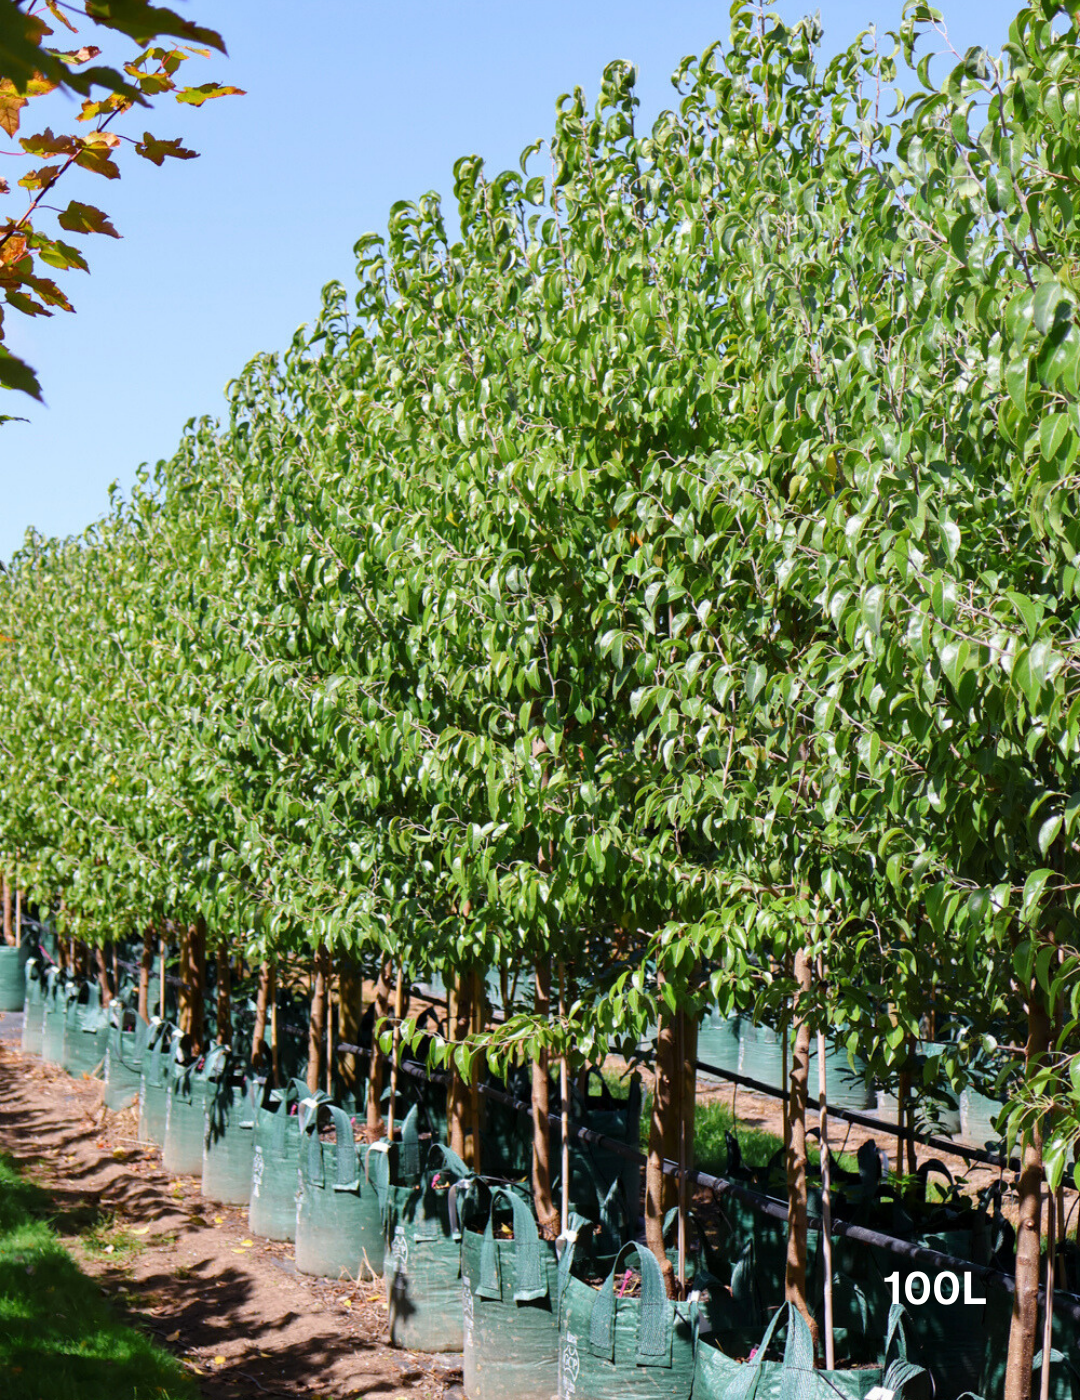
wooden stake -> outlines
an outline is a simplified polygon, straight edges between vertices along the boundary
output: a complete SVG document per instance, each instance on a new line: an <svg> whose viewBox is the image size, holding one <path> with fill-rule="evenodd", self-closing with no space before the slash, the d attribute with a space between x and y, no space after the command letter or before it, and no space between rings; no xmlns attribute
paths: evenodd
<svg viewBox="0 0 1080 1400"><path fill-rule="evenodd" d="M835 1357L833 1327L832 1256L831 1232L832 1226L830 1168L828 1134L826 1044L824 1032L820 1030L817 1035L820 1156L822 1181L822 1217L824 1269L824 1313L826 1369L835 1370Z"/></svg>
<svg viewBox="0 0 1080 1400"><path fill-rule="evenodd" d="M21 946L22 899L22 893L20 888L16 885L15 898L15 924L14 931L16 948Z"/></svg>
<svg viewBox="0 0 1080 1400"><path fill-rule="evenodd" d="M560 1058L561 1132L561 1209L560 1232L563 1238L567 1237L569 1214L570 1164L569 1136L570 1132L569 1109L569 1072L568 1059L564 1051ZM566 1012L566 979L564 962L559 960L559 1007L561 1026L565 1036Z"/></svg>
<svg viewBox="0 0 1080 1400"><path fill-rule="evenodd" d="M162 936L159 942L159 1016L164 1022L166 1009L166 959L167 947L166 938Z"/></svg>
<svg viewBox="0 0 1080 1400"><path fill-rule="evenodd" d="M5 943L10 946L15 946L15 939L12 924L12 908L11 889L5 874L2 881L3 927L3 935Z"/></svg>
<svg viewBox="0 0 1080 1400"><path fill-rule="evenodd" d="M685 1011L681 1006L676 1014L676 1048L678 1068L677 1100L679 1132L678 1143L678 1164L679 1168L678 1189L677 1246L678 1252L677 1275L680 1293L685 1294L686 1274L686 1226L687 1204L686 1182L687 1159L686 1126L686 1080Z"/></svg>
<svg viewBox="0 0 1080 1400"><path fill-rule="evenodd" d="M403 1015L404 981L404 963L398 965L394 1001L394 1024L392 1034L392 1050L390 1100L387 1118L387 1140L393 1142L396 1105L400 1035L400 1026Z"/></svg>
<svg viewBox="0 0 1080 1400"><path fill-rule="evenodd" d="M1040 1400L1049 1400L1050 1366L1049 1360L1052 1343L1052 1335L1055 1259L1056 1251L1056 1223L1057 1203L1055 1194L1050 1190L1047 1200L1048 1219L1047 1224L1048 1237L1047 1243L1045 1299L1045 1307L1040 1378Z"/></svg>
<svg viewBox="0 0 1080 1400"><path fill-rule="evenodd" d="M326 977L326 1094L332 1098L333 1086L334 1057L333 1044L334 1029L333 972L333 960L328 958L328 965Z"/></svg>

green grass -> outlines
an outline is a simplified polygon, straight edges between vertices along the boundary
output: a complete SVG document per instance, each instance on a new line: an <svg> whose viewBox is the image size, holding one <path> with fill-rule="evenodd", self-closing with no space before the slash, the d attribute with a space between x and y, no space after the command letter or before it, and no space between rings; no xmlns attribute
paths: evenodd
<svg viewBox="0 0 1080 1400"><path fill-rule="evenodd" d="M81 1272L61 1245L48 1220L56 1211L48 1192L22 1178L9 1159L0 1155L0 1394L7 1400L195 1400L197 1393L178 1362L133 1328L121 1321L103 1298L95 1282ZM96 1224L89 1232L88 1247L104 1250L118 1237L116 1231Z"/></svg>

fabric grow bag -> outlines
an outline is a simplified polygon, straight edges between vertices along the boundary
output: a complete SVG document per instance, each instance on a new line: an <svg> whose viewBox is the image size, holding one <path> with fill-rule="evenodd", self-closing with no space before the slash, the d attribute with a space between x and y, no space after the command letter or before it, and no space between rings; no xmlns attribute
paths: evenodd
<svg viewBox="0 0 1080 1400"><path fill-rule="evenodd" d="M808 1400L828 1400L837 1396L862 1400L872 1387L882 1385L893 1394L895 1400L931 1400L930 1380L925 1370L909 1361L903 1323L904 1310L899 1304L891 1307L884 1347L884 1364L849 1370L815 1370L812 1339L805 1319L796 1308L786 1302L773 1318L751 1360L739 1360L702 1340L695 1358L693 1400ZM769 1361L768 1350L778 1329L786 1321L787 1329L783 1361Z"/></svg>
<svg viewBox="0 0 1080 1400"><path fill-rule="evenodd" d="M209 1076L215 1074L226 1052L223 1047L213 1046L204 1058L188 1063L183 1062L184 1045L182 1039L176 1045L173 1057L167 1098L163 1148L163 1166L172 1174L202 1176L205 1104Z"/></svg>
<svg viewBox="0 0 1080 1400"><path fill-rule="evenodd" d="M912 1307L908 1316L915 1360L931 1371L937 1394L956 1395L977 1389L982 1368L986 1337L986 1305L963 1303L963 1281L961 1277L959 1300L951 1304L939 1303L933 1292L935 1272L876 1246L869 1246L883 1277L899 1273L898 1289L905 1298L907 1280L914 1273L921 1272L929 1279L930 1293L924 1304ZM969 1230L957 1230L942 1234L918 1234L914 1241L928 1248L960 1258L971 1257L971 1235ZM975 1289L976 1297L988 1296L980 1289ZM916 1291L923 1289L920 1279Z"/></svg>
<svg viewBox="0 0 1080 1400"><path fill-rule="evenodd" d="M564 1269L560 1303L558 1380L560 1400L688 1400L694 1380L696 1308L688 1303L675 1303L668 1300L659 1264L648 1247L631 1241L619 1251L608 1277L598 1291ZM634 1253L638 1259L642 1285L641 1297L616 1297L616 1277L625 1258Z"/></svg>
<svg viewBox="0 0 1080 1400"><path fill-rule="evenodd" d="M700 1061L730 1072L739 1073L741 1016L737 1014L725 1017L720 1015L714 1006L698 1028L697 1057ZM726 1082L699 1069L698 1078L707 1083L714 1084Z"/></svg>
<svg viewBox="0 0 1080 1400"><path fill-rule="evenodd" d="M82 992L68 1002L63 1067L74 1077L93 1074L103 1065L107 1046L108 1026L107 1013L101 1005L101 988L97 980L85 982Z"/></svg>
<svg viewBox="0 0 1080 1400"><path fill-rule="evenodd" d="M21 1049L26 1053L40 1054L42 1049L46 988L44 962L39 956L31 956L26 961L24 975L24 1018L21 1036Z"/></svg>
<svg viewBox="0 0 1080 1400"><path fill-rule="evenodd" d="M25 944L18 947L0 946L0 1011L19 1011L23 1009L26 990L26 980L25 971L29 955L29 946Z"/></svg>
<svg viewBox="0 0 1080 1400"><path fill-rule="evenodd" d="M306 1083L294 1079L281 1091L266 1092L266 1086L253 1083L253 1147L249 1207L249 1226L252 1232L272 1240L292 1241L295 1237L297 1181L300 1137L309 1113L327 1100L321 1092L309 1097Z"/></svg>
<svg viewBox="0 0 1080 1400"><path fill-rule="evenodd" d="M1005 1105L1001 1101L993 1099L970 1087L965 1087L960 1096L960 1132L965 1140L980 1147L990 1144L995 1146L1000 1143L1002 1134L993 1127L993 1120Z"/></svg>
<svg viewBox="0 0 1080 1400"><path fill-rule="evenodd" d="M827 1101L829 1106L845 1110L861 1111L873 1107L875 1103L875 1092L865 1076L866 1063L858 1055L854 1056L854 1069L851 1064L846 1050L826 1042L825 1064ZM819 1085L817 1043L814 1037L811 1044L808 1083L810 1095L817 1098Z"/></svg>
<svg viewBox="0 0 1080 1400"><path fill-rule="evenodd" d="M464 1317L464 1388L469 1400L551 1400L558 1388L558 1266L554 1245L541 1239L531 1210L519 1196L504 1188L493 1189L484 1234L468 1228L463 1231L461 1258L461 1295ZM508 1201L512 1212L513 1239L495 1239L493 1222L496 1208Z"/></svg>
<svg viewBox="0 0 1080 1400"><path fill-rule="evenodd" d="M140 1090L142 1060L147 1048L151 1027L134 1012L117 1004L115 1011L110 1007L104 1070L105 1087L104 1100L107 1107L115 1111L125 1108L137 1102Z"/></svg>
<svg viewBox="0 0 1080 1400"><path fill-rule="evenodd" d="M47 1063L62 1065L65 1055L67 1032L67 1014L69 1002L77 993L77 987L66 979L58 968L54 967L47 973L45 987L45 1005L42 1023L42 1059Z"/></svg>
<svg viewBox="0 0 1080 1400"><path fill-rule="evenodd" d="M170 1090L171 1050L176 1028L166 1021L154 1020L149 1027L147 1044L141 1066L138 1105L139 1109L137 1137L140 1142L153 1142L160 1146L164 1143L168 1096Z"/></svg>
<svg viewBox="0 0 1080 1400"><path fill-rule="evenodd" d="M229 1204L246 1204L250 1201L254 1147L254 1117L250 1110L246 1080L238 1069L236 1059L230 1055L218 1061L218 1073L208 1077L204 1101L202 1176L202 1194L207 1200Z"/></svg>
<svg viewBox="0 0 1080 1400"><path fill-rule="evenodd" d="M1005 1378L1013 1298L1003 1289L989 1284L986 1289L987 1299L986 1350L978 1394L986 1396L1004 1395ZM1049 1357L1049 1400L1080 1400L1080 1352L1075 1335L1075 1323L1055 1313L1052 1324L1052 1342ZM1033 1365L1032 1396L1040 1391L1045 1312L1044 1305L1039 1308L1036 1349Z"/></svg>
<svg viewBox="0 0 1080 1400"><path fill-rule="evenodd" d="M448 1148L436 1142L429 1147L423 1171L416 1173L411 1183L389 1186L386 1202L385 1229L387 1248L384 1265L391 1345L422 1352L463 1351L464 1321L461 1303L461 1232L456 1200L459 1185L471 1177L470 1168ZM409 1163L404 1161L402 1175L407 1174Z"/></svg>
<svg viewBox="0 0 1080 1400"><path fill-rule="evenodd" d="M615 1255L635 1233L639 1211L641 1169L639 1163L603 1146L573 1137L570 1144L570 1209L598 1225L593 1247L602 1255ZM635 1080L626 1100L616 1099L598 1070L591 1070L585 1095L571 1085L571 1127L582 1125L606 1138L638 1148L641 1111L641 1083ZM561 1124L551 1125L551 1160L561 1160ZM598 1092L589 1092L595 1080L599 1084Z"/></svg>
<svg viewBox="0 0 1080 1400"><path fill-rule="evenodd" d="M775 1088L783 1088L783 1037L767 1026L754 1024L749 1018L743 1018L740 1025L740 1046L739 1073ZM791 1059L789 1055L788 1066L790 1070Z"/></svg>
<svg viewBox="0 0 1080 1400"><path fill-rule="evenodd" d="M336 1278L345 1273L356 1279L365 1267L376 1275L381 1273L384 1254L381 1201L375 1183L368 1176L369 1165L376 1177L386 1161L374 1148L357 1147L349 1115L333 1104L323 1104L307 1121L300 1136L296 1225L296 1264L299 1272ZM336 1143L321 1143L317 1129L320 1115L328 1112L334 1124Z"/></svg>

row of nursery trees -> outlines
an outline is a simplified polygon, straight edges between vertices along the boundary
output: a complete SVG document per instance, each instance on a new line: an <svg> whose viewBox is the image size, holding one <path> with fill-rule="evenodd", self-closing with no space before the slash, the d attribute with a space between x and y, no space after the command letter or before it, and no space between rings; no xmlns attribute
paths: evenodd
<svg viewBox="0 0 1080 1400"><path fill-rule="evenodd" d="M387 238L361 238L354 311L342 286L327 287L319 319L282 357L259 356L231 386L227 422L192 422L177 452L80 539L29 538L0 582L0 845L8 876L70 936L92 942L179 928L192 981L208 946L261 963L310 957L322 1006L331 959L378 958L380 1015L392 1010L397 973L443 972L454 1014L432 1054L454 1070L451 1122L468 1123L479 1064L533 1063L535 1107L547 1108L550 1067L567 1057L572 1071L659 1025L645 1223L674 1289L660 1233L683 1124L693 1119L693 1031L704 1007L739 1008L792 1029L788 1295L805 1306L807 1065L811 1034L827 1026L883 1073L902 1068L929 1003L972 1033L1003 1025L1027 1050L1007 1129L1023 1160L1008 1398L1031 1388L1044 1186L1059 1189L1080 1133L1078 894L1080 324L1080 34L1076 5L1048 1L1021 10L1001 58L977 49L930 64L944 37L933 11L916 4L888 40L869 34L824 66L813 60L819 30L737 2L730 42L679 66L676 106L639 130L633 68L612 63L591 110L580 90L559 100L554 135L495 177L473 156L456 164L452 220L434 195L392 208ZM492 1026L481 1009L484 973L500 966L530 969L527 1006ZM533 1176L540 1221L558 1225L542 1133ZM895 87L900 62L917 65L918 90L905 99Z"/></svg>

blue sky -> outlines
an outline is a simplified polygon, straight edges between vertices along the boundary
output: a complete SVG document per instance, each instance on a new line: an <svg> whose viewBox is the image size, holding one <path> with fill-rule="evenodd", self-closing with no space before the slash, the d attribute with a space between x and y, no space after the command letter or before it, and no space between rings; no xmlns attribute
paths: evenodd
<svg viewBox="0 0 1080 1400"><path fill-rule="evenodd" d="M382 229L391 203L433 189L448 193L454 159L475 151L495 170L515 164L521 148L550 131L556 96L580 84L591 98L605 62L622 57L638 64L644 117L650 119L671 102L670 73L681 58L728 34L728 4L657 0L550 0L545 4L353 0L244 0L225 5L198 0L179 9L221 30L230 50L191 73L192 83L215 78L248 91L192 110L168 101L140 126L132 115L125 130L183 137L201 159L155 167L129 158L120 182L76 172L65 178L64 196L100 204L124 237L85 240L92 275L68 274L65 285L78 314L31 322L14 314L7 319L8 345L36 367L47 406L5 394L0 410L25 414L31 421L0 426L0 559L8 559L31 524L49 536L77 533L107 510L109 482L130 486L140 463L170 456L188 418L221 411L223 387L256 352L284 348L299 325L314 318L324 283L352 280L352 245L363 232ZM996 0L938 0L957 49L976 42L999 50L1017 5ZM901 0L820 0L826 53L841 47L870 21L885 30L898 21ZM779 12L793 20L808 7L782 0ZM64 115L54 110L35 124L63 129Z"/></svg>

